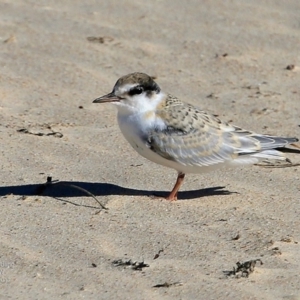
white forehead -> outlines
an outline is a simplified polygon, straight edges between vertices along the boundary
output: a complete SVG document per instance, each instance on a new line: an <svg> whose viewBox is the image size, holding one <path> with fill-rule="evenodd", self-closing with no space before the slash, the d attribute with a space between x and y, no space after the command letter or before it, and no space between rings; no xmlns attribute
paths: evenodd
<svg viewBox="0 0 300 300"><path fill-rule="evenodd" d="M131 84L133 83L127 83L129 84L124 84L120 86L117 87L115 91L115 93L119 94L123 94L128 92L131 88L138 86L138 84L137 83Z"/></svg>

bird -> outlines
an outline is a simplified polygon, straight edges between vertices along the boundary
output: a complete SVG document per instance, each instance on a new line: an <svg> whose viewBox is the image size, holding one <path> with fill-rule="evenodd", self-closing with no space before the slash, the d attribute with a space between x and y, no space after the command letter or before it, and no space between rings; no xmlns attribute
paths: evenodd
<svg viewBox="0 0 300 300"><path fill-rule="evenodd" d="M124 76L118 79L111 93L95 99L92 103L104 103L109 102L116 105L118 113L117 118L120 129L125 138L134 149L142 156L151 161L160 165L174 169L178 173L176 182L172 190L166 199L172 201L177 200L179 189L184 180L185 174L192 173L202 173L217 169L222 166L237 166L257 163L262 160L269 159L290 161L286 158L283 152L293 152L300 153L299 150L284 147L291 145L300 149L300 145L294 144L299 141L296 137L281 137L259 134L222 121L218 117L203 110L191 104L184 102L168 93L164 93L152 77L144 73L136 72Z"/></svg>

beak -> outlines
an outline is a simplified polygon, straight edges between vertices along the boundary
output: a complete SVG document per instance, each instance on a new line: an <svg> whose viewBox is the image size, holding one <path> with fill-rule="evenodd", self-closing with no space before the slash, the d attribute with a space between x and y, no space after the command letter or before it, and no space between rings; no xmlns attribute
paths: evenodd
<svg viewBox="0 0 300 300"><path fill-rule="evenodd" d="M93 103L97 103L114 102L118 102L122 99L118 97L112 92L108 94L98 98L93 101Z"/></svg>

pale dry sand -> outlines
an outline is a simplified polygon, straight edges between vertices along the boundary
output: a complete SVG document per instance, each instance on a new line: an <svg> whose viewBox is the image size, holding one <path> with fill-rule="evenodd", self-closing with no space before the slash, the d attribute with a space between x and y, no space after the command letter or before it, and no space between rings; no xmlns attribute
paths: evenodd
<svg viewBox="0 0 300 300"><path fill-rule="evenodd" d="M203 175L187 175L179 200L175 203L149 198L153 192L169 192L176 178L175 172L147 161L134 152L121 135L116 122L116 109L110 105L96 105L91 103L93 99L111 91L116 80L121 76L134 71L141 71L157 77L157 81L163 89L218 115L225 120L259 132L288 136L300 136L300 87L299 83L300 47L300 0L280 1L144 1L86 1L70 0L60 1L1 0L0 5L0 127L1 156L0 219L0 299L291 299L300 299L300 196L299 167L267 169L258 166L219 171ZM47 176L73 183L93 193L110 210L99 212L93 199L70 187L47 189L42 197L37 192L38 184L45 182ZM236 263L259 258L263 261L248 278L224 278L223 271L231 270ZM112 261L117 259L143 260L150 265L140 272L113 266ZM166 282L183 284L160 288L152 287ZM63 134L62 138L52 135L49 127ZM290 155L294 163L300 162L300 156ZM45 135L30 135L20 129ZM291 64L296 65L292 71L284 69ZM163 248L157 260L152 258Z"/></svg>

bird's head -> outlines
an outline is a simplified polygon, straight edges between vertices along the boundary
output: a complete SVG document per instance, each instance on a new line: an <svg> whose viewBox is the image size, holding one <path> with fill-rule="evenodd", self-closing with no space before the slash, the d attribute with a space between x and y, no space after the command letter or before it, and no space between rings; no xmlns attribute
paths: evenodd
<svg viewBox="0 0 300 300"><path fill-rule="evenodd" d="M120 113L120 111L131 113L134 112L144 112L150 110L154 110L163 98L163 94L160 88L152 78L146 74L142 73L131 73L120 78L116 83L114 87L112 92L108 94L98 98L93 101L93 103L101 103L110 102L116 104Z"/></svg>

